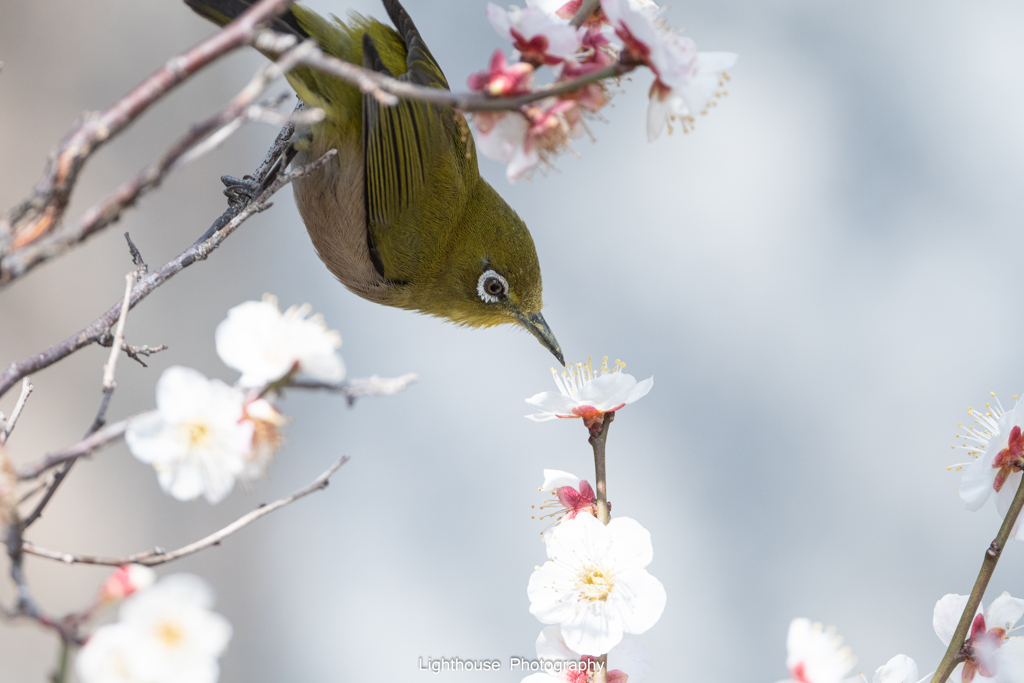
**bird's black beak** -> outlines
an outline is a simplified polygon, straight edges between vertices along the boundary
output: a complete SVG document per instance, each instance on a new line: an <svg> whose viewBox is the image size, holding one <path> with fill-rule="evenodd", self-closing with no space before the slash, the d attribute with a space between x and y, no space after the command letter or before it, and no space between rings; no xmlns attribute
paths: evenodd
<svg viewBox="0 0 1024 683"><path fill-rule="evenodd" d="M539 313L525 313L514 311L520 325L529 331L546 348L556 357L560 365L564 366L564 359L560 346L545 320L543 316Z"/></svg>

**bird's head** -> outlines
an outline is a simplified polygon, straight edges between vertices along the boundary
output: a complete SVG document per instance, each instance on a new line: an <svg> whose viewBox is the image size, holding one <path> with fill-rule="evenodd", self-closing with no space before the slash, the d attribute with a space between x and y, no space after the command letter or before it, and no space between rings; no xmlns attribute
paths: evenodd
<svg viewBox="0 0 1024 683"><path fill-rule="evenodd" d="M429 300L420 302L416 307L427 313L448 318L458 324L473 327L487 327L511 323L526 329L564 365L561 348L542 314L542 282L540 266L534 243L525 223L485 181L481 180L469 199L462 220L456 228L456 245L449 253L444 267L434 276Z"/></svg>

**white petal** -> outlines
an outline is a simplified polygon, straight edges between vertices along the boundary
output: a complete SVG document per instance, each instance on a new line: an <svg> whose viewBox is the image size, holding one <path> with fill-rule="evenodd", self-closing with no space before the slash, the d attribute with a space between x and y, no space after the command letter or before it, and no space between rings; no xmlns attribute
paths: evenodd
<svg viewBox="0 0 1024 683"><path fill-rule="evenodd" d="M605 559L605 563L615 572L623 572L635 569L644 569L653 559L653 548L649 532L633 519L625 517L613 518L606 527L611 543L611 550Z"/></svg>
<svg viewBox="0 0 1024 683"><path fill-rule="evenodd" d="M995 680L999 683L1019 683L1024 682L1024 638L1018 637L1011 637L1004 641L1002 645L997 649L995 654L997 665L997 677L990 680ZM978 681L980 677L976 676L975 680Z"/></svg>
<svg viewBox="0 0 1024 683"><path fill-rule="evenodd" d="M163 372L156 386L156 406L166 422L173 425L192 418L209 402L210 382L204 375L195 369L179 366L171 366Z"/></svg>
<svg viewBox="0 0 1024 683"><path fill-rule="evenodd" d="M630 393L637 386L634 376L619 372L611 372L585 383L577 394L576 399L580 404L589 405L601 411L612 409L625 403Z"/></svg>
<svg viewBox="0 0 1024 683"><path fill-rule="evenodd" d="M905 655L899 654L892 658L883 666L878 668L875 673L873 678L872 683L918 683L918 668L914 660Z"/></svg>
<svg viewBox="0 0 1024 683"><path fill-rule="evenodd" d="M1019 488L1022 478L1022 472L1012 471L1007 478L999 492L995 492L995 499L996 507L1000 515L1005 517ZM993 475L993 483L995 478L995 473L999 470L989 467Z"/></svg>
<svg viewBox="0 0 1024 683"><path fill-rule="evenodd" d="M580 655L569 648L562 639L560 627L556 624L544 628L536 642L537 659L559 661L579 661Z"/></svg>
<svg viewBox="0 0 1024 683"><path fill-rule="evenodd" d="M559 624L569 618L569 613L576 597L577 589L575 584L576 573L549 561L532 573L529 581L527 591L531 603L530 612L544 624Z"/></svg>
<svg viewBox="0 0 1024 683"><path fill-rule="evenodd" d="M979 458L971 462L964 468L958 493L969 511L976 511L982 507L992 493L997 470L991 466L991 459L986 459L983 453Z"/></svg>
<svg viewBox="0 0 1024 683"><path fill-rule="evenodd" d="M605 654L622 640L623 632L623 622L620 614L609 601L594 601L582 600L570 611L569 619L561 623L562 634L567 646L582 654L597 656Z"/></svg>
<svg viewBox="0 0 1024 683"><path fill-rule="evenodd" d="M656 94L649 99L649 104L647 114L647 130L648 140L652 142L658 138L665 127L670 113L668 102L660 99Z"/></svg>
<svg viewBox="0 0 1024 683"><path fill-rule="evenodd" d="M570 486L575 488L579 485L580 479L571 473L559 470L549 469L543 469L544 481L541 487L541 491L547 492L551 492L564 486Z"/></svg>
<svg viewBox="0 0 1024 683"><path fill-rule="evenodd" d="M630 404L648 394L653 386L653 375L652 377L637 383L633 389L630 392L626 400L626 404Z"/></svg>
<svg viewBox="0 0 1024 683"><path fill-rule="evenodd" d="M933 627L936 634L943 643L948 646L956 629L956 627L967 604L969 596L954 594L947 594L937 601L933 613Z"/></svg>
<svg viewBox="0 0 1024 683"><path fill-rule="evenodd" d="M125 431L125 441L132 455L144 463L150 464L177 458L182 451L182 447L174 434L166 434L166 425L158 410L134 417L130 420Z"/></svg>
<svg viewBox="0 0 1024 683"><path fill-rule="evenodd" d="M628 633L637 634L643 633L658 621L664 610L667 598L664 586L644 569L628 571L616 576L615 583L609 601L615 604L622 619L624 631Z"/></svg>
<svg viewBox="0 0 1024 683"><path fill-rule="evenodd" d="M1012 597L1008 592L1004 592L994 600L985 612L986 627L990 629L996 627L1003 628L1008 631L1012 629L1024 614L1024 600Z"/></svg>
<svg viewBox="0 0 1024 683"><path fill-rule="evenodd" d="M609 671L620 670L628 676L628 683L640 683L651 673L651 657L639 642L628 638L624 638L621 642L610 650L608 654L607 667Z"/></svg>
<svg viewBox="0 0 1024 683"><path fill-rule="evenodd" d="M611 543L611 537L607 527L591 515L579 515L572 519L564 521L556 526L550 540L546 546L548 557L552 560L581 568L586 564L601 564L609 550Z"/></svg>
<svg viewBox="0 0 1024 683"><path fill-rule="evenodd" d="M492 26L499 35L506 38L510 37L510 31L511 25L508 14L510 14L494 3L488 3L486 10L487 17Z"/></svg>
<svg viewBox="0 0 1024 683"><path fill-rule="evenodd" d="M541 392L529 398L525 399L528 404L537 409L543 412L552 413L556 415L573 415L573 410L580 404L558 392Z"/></svg>

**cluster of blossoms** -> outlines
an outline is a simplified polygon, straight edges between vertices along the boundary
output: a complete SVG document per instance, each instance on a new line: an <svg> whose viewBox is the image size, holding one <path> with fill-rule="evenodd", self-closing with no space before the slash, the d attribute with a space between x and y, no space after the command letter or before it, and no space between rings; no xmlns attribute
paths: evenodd
<svg viewBox="0 0 1024 683"><path fill-rule="evenodd" d="M191 500L203 495L210 503L217 503L229 494L238 480L246 484L266 476L267 470L282 441L281 428L288 422L272 402L277 389L296 377L331 383L341 382L346 372L338 351L342 340L336 331L328 330L320 316L309 317L309 306L292 307L282 313L272 296L260 301L249 301L231 309L215 331L216 350L226 365L242 373L235 387L207 377L193 369L176 366L167 369L156 384L156 410L131 419L124 436L134 457L156 468L161 489L180 500Z"/></svg>
<svg viewBox="0 0 1024 683"><path fill-rule="evenodd" d="M995 499L996 510L1005 518L1019 489L1024 469L1024 401L1019 401L1007 411L994 394L983 410L967 409L974 424L958 426L964 432L956 435L959 443L952 447L967 450L971 460L946 468L962 472L959 494L969 511L977 511L991 498ZM1015 598L1004 591L985 609L978 603L965 639L955 660L957 664L947 679L956 683L1024 683L1024 637L1009 635L1024 615L1024 599ZM856 661L834 633L804 619L796 619L791 623L788 640L789 655L787 662L790 678L782 683L837 683L866 680L863 676L846 680ZM969 595L947 594L936 602L932 621L935 634L948 647L969 604ZM875 671L872 683L919 683L917 663L901 653ZM1024 540L1019 516L1010 530L1010 538ZM930 679L931 673L919 681Z"/></svg>
<svg viewBox="0 0 1024 683"><path fill-rule="evenodd" d="M669 26L661 16L659 7L651 0L601 0L601 9L577 29L570 22L581 4L580 0L526 0L526 8L511 6L507 11L492 3L486 14L498 34L511 41L514 50L511 63L500 49L494 53L488 69L469 77L468 87L495 97L509 97L531 92L535 70L543 66L553 67L557 85L599 73L612 78L638 65L650 68L656 78L650 89L647 130L650 141L677 120L686 132L693 124L696 113L704 114L725 93L726 71L737 61L734 53L697 51L695 43ZM569 148L569 141L585 134L584 117L596 115L607 103L609 96L603 81L597 80L562 94L531 102L516 112L477 113L473 119L479 133L477 143L482 154L507 164L506 175L512 182Z"/></svg>
<svg viewBox="0 0 1024 683"><path fill-rule="evenodd" d="M523 683L541 683L556 680L566 683L589 683L599 668L605 668L607 681L615 683L638 683L651 671L649 656L637 642L624 638L624 633L642 634L657 622L665 608L666 594L663 585L646 570L654 556L649 532L632 518L601 519L597 496L588 482L561 470L545 470L541 490L554 497L543 507L556 509L544 516L557 518L543 534L548 561L535 569L526 588L531 603L530 612L547 625L537 640L537 656L542 661L559 665L526 678ZM588 363L578 365L555 379L560 391L539 394L526 401L544 412L528 416L532 419L582 418L589 434L597 436L608 415L648 393L653 383L653 377L640 383L620 370L625 366L618 361L614 370L609 370L606 357L599 372Z"/></svg>
<svg viewBox="0 0 1024 683"><path fill-rule="evenodd" d="M987 682L1006 683L1024 683L1024 637L1007 636L1024 614L1024 601L1004 592L983 611L980 604L962 650L963 660L953 671L948 680L957 683ZM863 675L848 679L856 662L849 649L834 632L806 619L794 619L790 626L787 642L789 678L779 683L836 683L866 681ZM947 594L936 603L933 613L933 629L944 645L949 645L961 616L968 603L968 595ZM930 679L932 673L920 679L916 661L900 653L874 672L872 683L918 683Z"/></svg>
<svg viewBox="0 0 1024 683"><path fill-rule="evenodd" d="M127 565L114 572L101 587L95 609L120 602L118 621L96 629L78 654L76 668L81 683L214 683L219 677L218 658L225 650L232 634L231 626L224 617L211 611L214 601L212 591L204 581L190 574L175 574L156 581L152 570L136 565Z"/></svg>

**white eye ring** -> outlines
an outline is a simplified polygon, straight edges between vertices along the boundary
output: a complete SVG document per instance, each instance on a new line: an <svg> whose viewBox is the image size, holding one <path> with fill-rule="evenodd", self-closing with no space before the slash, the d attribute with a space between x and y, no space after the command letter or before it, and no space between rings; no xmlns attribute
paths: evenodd
<svg viewBox="0 0 1024 683"><path fill-rule="evenodd" d="M488 304L495 303L507 296L509 290L509 286L506 279L495 271L489 269L482 274L478 280L477 291L481 300ZM503 292L499 295L494 295L487 291L486 286L487 280L496 279L502 284Z"/></svg>

